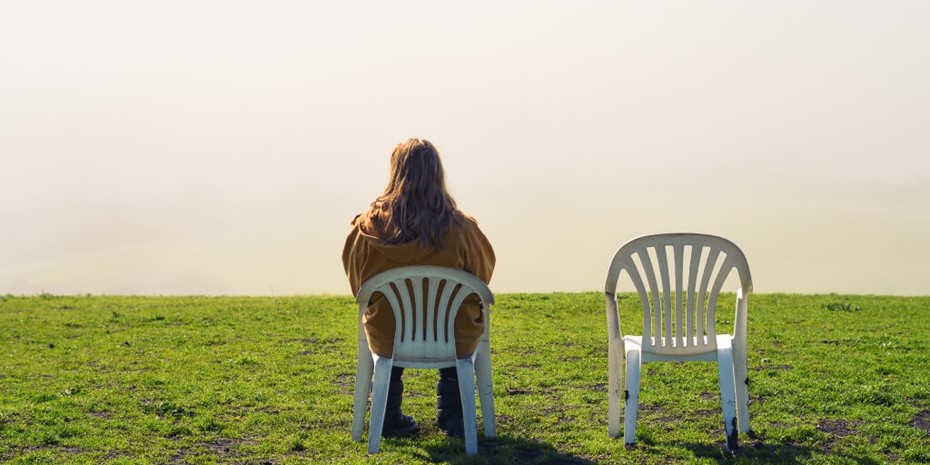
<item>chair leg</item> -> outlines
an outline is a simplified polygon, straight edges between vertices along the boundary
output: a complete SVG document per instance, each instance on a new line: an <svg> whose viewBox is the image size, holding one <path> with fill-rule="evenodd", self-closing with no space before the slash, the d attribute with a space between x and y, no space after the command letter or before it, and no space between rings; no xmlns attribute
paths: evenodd
<svg viewBox="0 0 930 465"><path fill-rule="evenodd" d="M608 390L608 430L610 437L615 438L620 437L620 424L621 396L623 391L622 382L622 372L623 366L622 353L618 352L618 348L611 343L609 349L609 367Z"/></svg>
<svg viewBox="0 0 930 465"><path fill-rule="evenodd" d="M494 399L489 347L485 344L481 344L474 363L477 380L481 406L484 430L484 436L490 438L496 437L496 423Z"/></svg>
<svg viewBox="0 0 930 465"><path fill-rule="evenodd" d="M637 350L631 350L626 353L626 396L625 407L624 440L626 445L632 445L635 441L636 424L638 415L638 402L640 387L641 365L641 353Z"/></svg>
<svg viewBox="0 0 930 465"><path fill-rule="evenodd" d="M359 350L358 356L356 380L355 381L355 393L353 409L352 438L356 441L361 441L368 404L368 400L371 390L371 386L374 364L370 353Z"/></svg>
<svg viewBox="0 0 930 465"><path fill-rule="evenodd" d="M738 343L738 341L734 341L733 350L734 367L735 375L736 397L737 417L738 431L742 433L747 433L750 429L749 411L748 378L748 366L746 348Z"/></svg>
<svg viewBox="0 0 930 465"><path fill-rule="evenodd" d="M456 366L461 400L462 404L466 450L466 454L470 456L477 454L477 429L475 395L475 372L473 363L471 357L467 357L456 360Z"/></svg>
<svg viewBox="0 0 930 465"><path fill-rule="evenodd" d="M726 437L726 449L732 451L738 447L738 437L736 421L736 408L734 378L733 356L731 347L718 347L717 356L719 377L723 415Z"/></svg>
<svg viewBox="0 0 930 465"><path fill-rule="evenodd" d="M375 356L374 365L374 381L372 391L372 403L370 419L368 449L368 454L373 454L379 451L381 438L383 427L393 362L391 358Z"/></svg>

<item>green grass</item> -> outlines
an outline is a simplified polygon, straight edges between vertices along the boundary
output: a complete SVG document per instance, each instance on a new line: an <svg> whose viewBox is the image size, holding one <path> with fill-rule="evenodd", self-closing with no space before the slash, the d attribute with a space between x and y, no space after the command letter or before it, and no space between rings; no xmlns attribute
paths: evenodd
<svg viewBox="0 0 930 465"><path fill-rule="evenodd" d="M424 425L418 437L383 440L381 453L368 458L365 444L351 441L350 430L355 361L356 307L349 297L156 297L59 296L0 297L0 463L306 463L607 464L730 463L833 464L930 463L930 297L906 297L762 294L751 297L749 325L752 430L733 457L725 452L716 370L711 364L645 364L636 447L630 449L607 435L607 349L603 296L594 292L569 294L502 294L493 310L491 334L499 438L479 438L479 456L465 458L463 440L445 438L435 426L435 371L408 370L405 410ZM639 332L637 299L621 294L621 316L626 332ZM718 315L720 325L728 329L732 315L728 307ZM722 298L720 308L733 304L732 294Z"/></svg>

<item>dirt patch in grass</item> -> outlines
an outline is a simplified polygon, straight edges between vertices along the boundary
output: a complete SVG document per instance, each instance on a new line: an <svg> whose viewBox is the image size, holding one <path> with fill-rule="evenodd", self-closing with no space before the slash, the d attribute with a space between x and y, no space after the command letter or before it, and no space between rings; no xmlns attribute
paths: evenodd
<svg viewBox="0 0 930 465"><path fill-rule="evenodd" d="M591 349L590 352L592 355L601 356L607 355L609 351L609 347L605 345L601 346L598 346Z"/></svg>
<svg viewBox="0 0 930 465"><path fill-rule="evenodd" d="M660 407L650 404L640 404L639 409L639 416L663 424L676 423L680 422L680 415L676 415Z"/></svg>
<svg viewBox="0 0 930 465"><path fill-rule="evenodd" d="M835 437L843 437L855 434L858 432L852 426L852 424L846 420L840 419L830 420L832 419L826 419L819 422L818 429Z"/></svg>
<svg viewBox="0 0 930 465"><path fill-rule="evenodd" d="M540 416L558 416L558 414L561 410L561 405L554 404L550 403L546 403L545 405L538 404L539 412Z"/></svg>
<svg viewBox="0 0 930 465"><path fill-rule="evenodd" d="M819 422L818 429L826 434L830 435L830 439L823 445L824 452L829 453L834 447L838 441L847 436L858 434L858 431L854 428L855 424L842 419L824 419Z"/></svg>
<svg viewBox="0 0 930 465"><path fill-rule="evenodd" d="M588 386L590 391L597 392L607 392L608 390L608 384L606 383L598 383L596 384L590 385Z"/></svg>
<svg viewBox="0 0 930 465"><path fill-rule="evenodd" d="M214 456L221 462L227 463L239 458L243 458L247 455L239 450L241 446L254 444L254 441L247 439L218 438L211 441L195 444L192 447L178 450L169 460L168 464L177 465L184 464L189 462L188 457L205 456ZM274 464L274 461L260 461L250 463Z"/></svg>
<svg viewBox="0 0 930 465"><path fill-rule="evenodd" d="M297 352L297 356L310 356L318 354L324 354L333 352L338 350L340 345L345 340L339 337L322 339L314 337L301 339L299 342L308 347L304 350Z"/></svg>
<svg viewBox="0 0 930 465"><path fill-rule="evenodd" d="M79 447L69 447L61 446L49 447L37 446L35 447L27 447L26 450L31 451L46 449L53 449L59 453L63 453L75 455L85 452L85 450Z"/></svg>
<svg viewBox="0 0 930 465"><path fill-rule="evenodd" d="M509 415L501 414L496 414L495 417L496 424L499 426L502 425L510 425L518 423L515 417Z"/></svg>
<svg viewBox="0 0 930 465"><path fill-rule="evenodd" d="M404 393L404 397L413 398L423 398L432 397L436 395L432 393L425 393L420 391L414 390L409 390Z"/></svg>
<svg viewBox="0 0 930 465"><path fill-rule="evenodd" d="M506 392L507 395L521 395L532 394L534 390L527 388L507 388L505 392Z"/></svg>
<svg viewBox="0 0 930 465"><path fill-rule="evenodd" d="M700 418L711 417L717 415L722 416L722 408L711 408L709 409L700 409L695 411L693 416Z"/></svg>
<svg viewBox="0 0 930 465"><path fill-rule="evenodd" d="M916 414L913 423L914 427L923 430L926 434L926 435L930 436L930 410L922 410Z"/></svg>
<svg viewBox="0 0 930 465"><path fill-rule="evenodd" d="M343 394L350 394L354 395L355 383L355 374L341 374L336 376L335 382L339 389L339 392Z"/></svg>
<svg viewBox="0 0 930 465"><path fill-rule="evenodd" d="M214 452L219 456L229 456L235 453L237 448L241 445L247 443L247 441L235 439L223 438L219 438L211 442L204 444L206 448Z"/></svg>
<svg viewBox="0 0 930 465"><path fill-rule="evenodd" d="M119 458L127 457L126 455L120 452L114 451L110 451L102 457L102 461L104 462L108 462Z"/></svg>
<svg viewBox="0 0 930 465"><path fill-rule="evenodd" d="M653 418L660 421L674 421L677 417L667 410L661 407L656 406L652 404L639 404L639 416Z"/></svg>

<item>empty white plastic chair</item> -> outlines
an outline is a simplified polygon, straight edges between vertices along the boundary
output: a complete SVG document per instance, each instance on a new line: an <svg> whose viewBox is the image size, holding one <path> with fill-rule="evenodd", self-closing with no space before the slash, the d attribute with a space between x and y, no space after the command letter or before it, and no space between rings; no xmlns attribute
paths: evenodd
<svg viewBox="0 0 930 465"><path fill-rule="evenodd" d="M355 388L352 434L354 440L361 441L369 392L371 391L371 414L369 430L368 453L375 453L379 450L391 372L394 365L410 368L434 369L456 367L463 413L466 452L469 456L477 453L477 427L475 393L475 379L477 375L485 437L495 437L496 429L489 343L489 306L494 303L493 295L487 286L477 277L464 271L451 268L422 265L396 268L377 274L362 285L356 297L359 307L358 367ZM390 303L396 321L393 354L392 358L381 357L370 351L362 319L373 294L382 293ZM481 301L485 329L475 352L465 358L456 358L454 319L465 298L476 293Z"/></svg>
<svg viewBox="0 0 930 465"><path fill-rule="evenodd" d="M634 444L642 364L655 361L717 361L727 449L731 450L737 447L737 431L749 432L747 357L746 340L748 297L752 289L752 281L747 261L741 250L729 240L711 235L691 233L672 233L638 237L621 246L612 259L606 279L605 293L609 340L608 426L610 437L619 437L621 393L625 394L624 438L627 445ZM617 280L625 270L640 297L643 316L643 336L622 335L616 299ZM735 268L740 284L737 292L733 334L717 335L715 328L716 305L721 286ZM621 385L623 361L627 367L625 389Z"/></svg>

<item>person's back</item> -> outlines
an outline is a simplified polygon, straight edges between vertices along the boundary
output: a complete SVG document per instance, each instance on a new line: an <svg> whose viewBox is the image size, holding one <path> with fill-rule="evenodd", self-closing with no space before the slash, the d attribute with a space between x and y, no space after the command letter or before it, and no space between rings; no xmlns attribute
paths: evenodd
<svg viewBox="0 0 930 465"><path fill-rule="evenodd" d="M392 155L390 180L384 194L378 197L366 212L355 217L344 247L342 258L353 296L367 279L383 271L406 265L433 265L461 269L475 275L486 283L490 281L495 263L493 248L474 220L457 209L455 202L445 189L444 176L438 152L432 144L425 140L411 139L395 147ZM383 296L375 295L370 303L363 321L371 350L381 356L389 357L393 354L394 318L391 309ZM438 388L439 427L449 434L462 434L461 406L455 372L454 368L441 370ZM462 305L455 322L456 349L459 357L470 355L476 348L484 327L479 301L473 295ZM417 430L416 422L401 413L403 385L401 381L402 368L394 367L383 434L387 436Z"/></svg>

